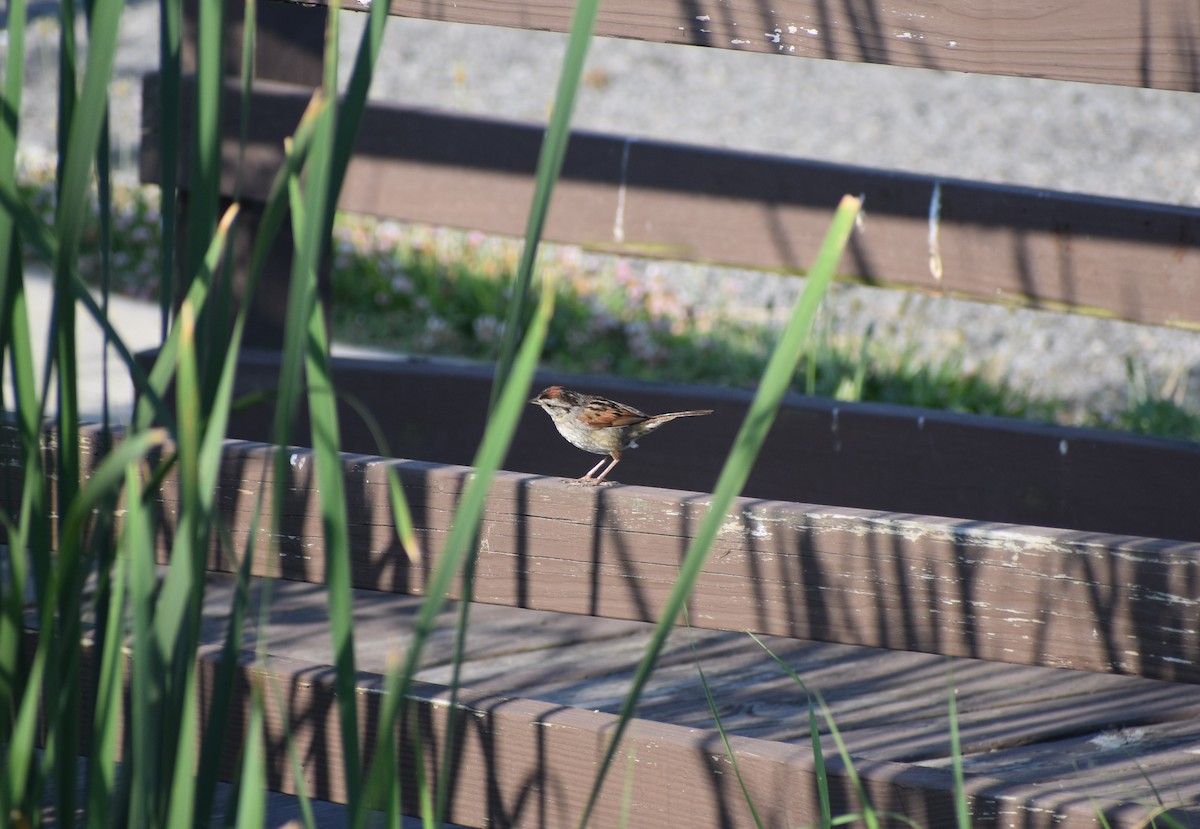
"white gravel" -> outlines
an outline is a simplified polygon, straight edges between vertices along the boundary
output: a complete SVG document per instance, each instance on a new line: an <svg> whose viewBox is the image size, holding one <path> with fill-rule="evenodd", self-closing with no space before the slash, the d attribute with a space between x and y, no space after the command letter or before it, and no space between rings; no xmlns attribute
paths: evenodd
<svg viewBox="0 0 1200 829"><path fill-rule="evenodd" d="M574 122L581 128L930 174L1200 207L1200 99L1180 93L905 69L604 39L595 41ZM1024 311L843 285L828 301L825 323L834 334L854 335L875 321L875 337L936 356L961 351L966 367L984 367L1030 393L1105 409L1119 405L1127 390L1126 360L1145 370L1154 388L1179 378L1195 406L1200 398L1200 334L1043 312ZM373 91L375 98L524 120L544 120L551 103L566 37L558 34L392 19ZM113 90L116 158L128 168L137 154L140 76L157 62L157 5L141 0L127 9ZM22 129L26 148L53 146L56 25L53 16L35 21L28 50ZM794 295L801 280L663 262L639 265L676 281L683 293L701 299L734 279L745 302L760 304ZM350 55L366 16L343 12L343 55Z"/></svg>

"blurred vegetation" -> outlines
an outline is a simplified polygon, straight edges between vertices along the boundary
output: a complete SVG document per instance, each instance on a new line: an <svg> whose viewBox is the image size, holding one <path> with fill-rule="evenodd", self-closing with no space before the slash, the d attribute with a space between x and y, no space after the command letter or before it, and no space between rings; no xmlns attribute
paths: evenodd
<svg viewBox="0 0 1200 829"><path fill-rule="evenodd" d="M520 258L520 241L343 214L336 220L334 245L334 338L341 342L419 354L493 359L503 331L509 288ZM727 297L687 298L668 281L646 277L621 258L587 254L576 247L543 245L542 267L555 272L556 307L543 358L544 365L563 371L751 388L761 374L778 332L778 324L732 314ZM797 373L795 388L808 394L848 401L872 401L967 413L1060 422L1189 440L1200 440L1200 413L1185 400L1178 376L1154 390L1144 372L1131 364L1125 408L1070 417L1066 401L1038 398L1002 380L965 367L961 351L933 361L873 337L871 331L855 342L836 341L823 327ZM159 234L158 190L118 181L114 189L114 290L147 299L156 295ZM53 206L53 170L28 164L22 171L23 190L31 202ZM89 245L97 231L89 225L82 261L87 272Z"/></svg>

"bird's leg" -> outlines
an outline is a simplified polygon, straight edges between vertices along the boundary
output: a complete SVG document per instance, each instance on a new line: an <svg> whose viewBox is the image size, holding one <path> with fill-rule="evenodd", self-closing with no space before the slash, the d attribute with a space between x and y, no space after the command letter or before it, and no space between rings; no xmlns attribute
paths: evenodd
<svg viewBox="0 0 1200 829"><path fill-rule="evenodd" d="M615 451L612 455L612 461L596 479L598 481L604 481L609 472L617 465L621 458L621 454Z"/></svg>
<svg viewBox="0 0 1200 829"><path fill-rule="evenodd" d="M605 457L598 463L583 477L577 479L577 483L601 486L607 486L612 484L613 482L605 480L605 477L612 469L620 459L620 452L613 452L611 462L605 470L597 477L593 477L597 471L607 462L611 459Z"/></svg>
<svg viewBox="0 0 1200 829"><path fill-rule="evenodd" d="M598 470L607 462L609 461L609 457L605 456L590 470L578 480L585 481L589 481L594 479L593 477Z"/></svg>

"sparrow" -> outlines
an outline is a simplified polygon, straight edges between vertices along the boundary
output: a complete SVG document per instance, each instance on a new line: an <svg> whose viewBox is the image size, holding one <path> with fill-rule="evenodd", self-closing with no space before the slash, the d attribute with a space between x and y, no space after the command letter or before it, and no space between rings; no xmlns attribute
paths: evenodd
<svg viewBox="0 0 1200 829"><path fill-rule="evenodd" d="M635 408L603 397L584 394L556 385L547 388L529 402L542 408L550 415L558 431L568 442L585 451L606 456L578 481L605 484L605 478L621 459L623 450L637 447L637 440L675 418L700 416L711 414L713 410L697 410L674 412L651 416ZM600 474L596 474L611 457L611 462Z"/></svg>

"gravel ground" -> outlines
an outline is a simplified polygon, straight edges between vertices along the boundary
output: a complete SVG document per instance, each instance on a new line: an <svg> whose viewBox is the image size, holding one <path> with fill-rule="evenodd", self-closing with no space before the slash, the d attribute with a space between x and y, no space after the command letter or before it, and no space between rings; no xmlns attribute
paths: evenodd
<svg viewBox="0 0 1200 829"><path fill-rule="evenodd" d="M913 70L604 39L594 43L575 121L582 128L923 173L1200 207L1200 109L1189 96L1146 90ZM1174 377L1183 381L1193 405L1200 396L1200 334L848 286L841 286L829 297L825 322L831 332L853 336L875 321L875 336L928 355L962 352L967 368L983 367L1031 393L1104 409L1119 406L1127 390L1126 359L1143 368L1156 389ZM565 36L393 18L372 95L384 99L510 118L543 120L550 108ZM140 77L157 63L157 5L139 0L126 10L113 89L116 155L128 169L136 157ZM22 130L27 150L53 146L56 22L54 5L42 3L29 40ZM724 269L649 262L638 265L650 276L671 281L685 297L724 296L734 283L743 302L756 307L794 295L801 281ZM365 16L344 12L343 54L351 53Z"/></svg>

